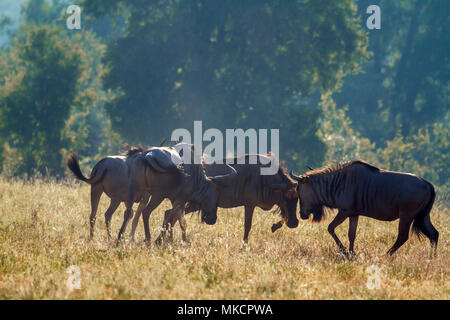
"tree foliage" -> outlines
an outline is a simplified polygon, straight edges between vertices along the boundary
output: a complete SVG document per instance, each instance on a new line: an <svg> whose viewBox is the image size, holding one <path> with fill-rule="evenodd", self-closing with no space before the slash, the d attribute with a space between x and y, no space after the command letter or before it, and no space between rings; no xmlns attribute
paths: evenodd
<svg viewBox="0 0 450 320"><path fill-rule="evenodd" d="M327 164L358 159L363 159L383 169L415 173L429 180L439 186L450 187L450 173L449 169L450 159L450 129L448 123L437 122L420 128L417 133L409 135L405 137L399 132L393 139L387 140L385 146L377 148L375 143L364 137L354 130L352 122L346 113L347 108L338 109L330 95L323 95L320 105L323 110L323 119L318 133L327 145L327 153L325 159Z"/></svg>
<svg viewBox="0 0 450 320"><path fill-rule="evenodd" d="M416 133L419 128L442 119L449 112L449 85L450 73L449 54L450 34L449 30L450 20L448 13L448 0L403 0L397 1L381 0L377 3L382 9L382 29L368 32L370 42L369 49L373 56L362 66L364 73L347 78L340 93L333 95L339 109L348 104L350 117L353 121L356 130L381 146L388 140L393 139L399 132L404 136ZM366 8L374 1L358 0L359 13L364 14Z"/></svg>
<svg viewBox="0 0 450 320"><path fill-rule="evenodd" d="M97 24L91 23L89 28L79 31L71 32L65 28L65 9L64 2L59 3L40 0L26 2L22 9L22 25L15 31L8 47L0 51L0 77L7 96L14 90L25 90L26 86L34 87L36 83L24 84L19 76L28 74L34 67L42 67L39 62L31 63L19 55L27 45L30 52L33 43L29 43L32 32L39 29L51 30L48 36L52 39L35 48L35 55L42 54L47 56L47 68L38 72L61 76L66 70L61 70L60 74L54 73L52 64L58 65L70 58L70 51L77 55L80 72L75 85L68 90L52 90L53 83L44 83L47 79L34 80L43 81L42 85L55 94L55 98L64 99L64 109L70 113L60 117L60 121L46 123L49 135L53 137L60 136L52 141L40 133L41 144L32 146L27 142L19 143L15 137L17 129L13 124L3 126L5 135L0 138L0 163L5 164L6 170L12 174L29 173L35 170L44 171L49 167L52 173L61 173L64 167L63 160L71 150L76 150L83 154L82 162L92 166L94 161L107 154L117 153L122 139L111 128L111 124L103 109L109 95L102 89L101 77L103 73L103 65L101 61L105 46L94 33ZM16 120L20 123L20 114L12 107L9 112L4 111L4 121ZM31 150L35 148L39 149L34 154L35 159L24 162L16 159L22 159L27 145ZM48 100L48 91L38 91L31 98L36 102ZM40 110L53 116L51 104L43 104ZM56 158L45 158L37 156L37 152L59 154ZM45 50L51 52L53 46L66 50L60 54L47 54ZM17 94L7 98L14 100L15 105L22 104ZM31 135L35 135L38 128L30 126ZM73 76L69 72L60 79Z"/></svg>
<svg viewBox="0 0 450 320"><path fill-rule="evenodd" d="M178 127L191 127L194 120L203 120L204 127L229 128L272 128L289 127L289 131L284 130L281 137L285 152L290 153L308 147L309 152L303 155L304 161L321 162L325 150L314 129L319 113L314 105L293 105L295 96L306 97L316 90L332 90L338 87L343 76L357 70L358 64L365 55L365 40L351 1L330 2L316 1L251 1L241 2L219 1L172 1L134 2L116 1L106 4L101 1L85 1L87 12L101 15L122 10L123 14L128 14L127 29L124 35L110 42L105 57L107 72L104 78L104 88L113 90L116 95L106 107L114 128L130 142L155 143Z"/></svg>
<svg viewBox="0 0 450 320"><path fill-rule="evenodd" d="M78 81L81 75L81 55L80 51L71 47L69 42L61 40L61 33L59 29L46 26L42 27L30 27L27 31L27 38L25 42L20 44L11 54L17 54L19 61L17 68L6 80L1 89L0 106L1 125L0 129L3 136L8 136L10 141L18 150L20 162L19 172L29 172L33 169L42 170L46 167L53 173L61 172L61 156L60 149L63 142L63 135L62 130L70 113L70 108L75 98Z"/></svg>
<svg viewBox="0 0 450 320"><path fill-rule="evenodd" d="M177 127L192 129L193 120L203 120L203 128L270 128L280 128L280 158L299 173L308 165L313 166L362 158L386 169L412 172L423 176L438 185L449 185L449 62L448 58L449 22L447 0L380 0L375 3L368 0L327 1L323 0L265 1L185 0L75 1L82 6L82 30L67 30L65 25L67 0L29 0L24 3L19 29L7 16L0 17L0 31L11 38L0 50L0 166L6 171L18 174L49 170L57 174L63 172L63 158L72 150L80 151L85 166L107 154L116 154L122 141L132 144L157 144ZM374 3L381 7L381 30L365 30L366 8Z"/></svg>

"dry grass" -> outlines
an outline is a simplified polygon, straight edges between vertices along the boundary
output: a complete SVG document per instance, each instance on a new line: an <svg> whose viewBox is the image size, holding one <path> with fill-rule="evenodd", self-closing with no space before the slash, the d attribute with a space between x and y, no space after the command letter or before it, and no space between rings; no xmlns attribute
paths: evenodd
<svg viewBox="0 0 450 320"><path fill-rule="evenodd" d="M272 224L279 218L261 210L256 212L248 246L242 246L243 226L243 209L220 210L217 225L209 226L199 223L197 216L187 217L189 243L183 243L177 226L173 242L159 247L152 244L149 248L143 244L142 222L138 227L137 244L124 243L116 248L106 240L103 214L109 202L104 194L97 218L95 241L88 242L89 188L86 184L45 182L41 180L26 183L20 180L10 181L0 177L0 299L450 299L449 266L449 235L450 209L437 203L432 213L432 221L441 234L437 258L429 260L430 242L413 237L391 258L383 256L396 239L397 222L387 223L361 218L356 241L357 257L350 262L338 254L336 246L326 230L327 223L317 224L301 221L299 228L292 230L284 227L274 234L269 231ZM81 289L69 290L66 285L67 267L77 265L81 270ZM369 276L366 270L371 264L381 268L381 288L369 290L366 284ZM151 228L153 239L158 235L164 210L169 206L165 203L151 215ZM124 208L122 204L113 218L113 229L116 233L122 221ZM348 221L337 229L338 235L346 243Z"/></svg>

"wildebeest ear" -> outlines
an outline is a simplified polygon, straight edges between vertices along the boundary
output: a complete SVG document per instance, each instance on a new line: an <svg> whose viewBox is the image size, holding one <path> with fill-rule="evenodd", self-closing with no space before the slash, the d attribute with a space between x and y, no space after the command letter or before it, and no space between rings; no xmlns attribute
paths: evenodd
<svg viewBox="0 0 450 320"><path fill-rule="evenodd" d="M166 138L160 143L159 147L162 147L165 143L167 140L167 138Z"/></svg>

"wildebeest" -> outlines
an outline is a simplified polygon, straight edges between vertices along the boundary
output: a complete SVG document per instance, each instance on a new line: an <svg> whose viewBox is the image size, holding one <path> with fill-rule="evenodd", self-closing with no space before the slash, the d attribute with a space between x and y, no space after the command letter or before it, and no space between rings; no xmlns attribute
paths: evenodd
<svg viewBox="0 0 450 320"><path fill-rule="evenodd" d="M300 208L300 215L302 219L308 219L311 213L314 221L320 221L324 215L324 207L338 209L338 213L328 227L328 231L336 242L341 251L345 252L345 248L334 232L336 227L349 218L349 250L353 254L358 218L361 215L384 221L391 221L399 219L399 223L397 240L387 253L391 255L407 241L411 224L413 230L419 237L422 232L429 239L436 252L439 234L432 224L430 218L430 214L435 198L435 191L433 185L427 181L413 174L382 170L362 160L357 160L335 167L327 167L310 171L300 177L291 173L291 177L299 182L297 189Z"/></svg>
<svg viewBox="0 0 450 320"><path fill-rule="evenodd" d="M285 168L280 167L277 173L272 175L261 175L261 168L271 161L272 155L246 155L244 161L242 158L224 159L223 163L229 164L236 170L237 174L230 182L227 187L219 187L219 197L218 206L222 208L230 208L244 206L245 210L244 227L244 242L248 242L248 238L252 223L253 214L255 207L259 207L265 210L269 210L276 206L280 207L281 215L287 222L288 227L293 228L297 227L299 222L296 216L297 199L296 190L297 183L290 178ZM205 163L205 167L207 175L214 175L225 174L227 169L225 164L218 164L214 163L210 164ZM192 212L199 209L198 203L194 201L190 201L186 209L186 213ZM256 164L251 164L249 160L250 157L256 157Z"/></svg>
<svg viewBox="0 0 450 320"><path fill-rule="evenodd" d="M172 202L173 208L165 212L167 214L177 216L176 222L182 214L187 201L194 201L199 204L202 210L201 220L210 225L215 224L217 217L217 205L219 194L219 186L228 184L236 175L236 171L230 166L226 166L226 172L217 175L207 176L200 160L195 158L200 156L195 151L193 145L181 143L173 147L151 148L142 152L129 163L129 196L122 226L117 239L120 239L132 214L131 210L132 200L150 194L151 200L142 212L146 242L150 241L149 223L149 215L166 197ZM191 163L181 163L180 150L190 151ZM178 159L178 164L174 163L173 159ZM134 218L137 224L138 215Z"/></svg>
<svg viewBox="0 0 450 320"><path fill-rule="evenodd" d="M105 221L108 238L111 238L110 227L111 217L117 209L121 202L125 202L128 197L128 177L126 160L126 156L109 156L102 159L94 166L91 172L90 178L87 178L83 175L79 166L78 153L72 152L69 156L66 162L67 166L78 179L91 185L91 203L90 226L90 239L93 239L97 210L100 199L104 191L110 199L110 204L105 214ZM137 212L141 212L145 207L149 198L148 194L141 197Z"/></svg>

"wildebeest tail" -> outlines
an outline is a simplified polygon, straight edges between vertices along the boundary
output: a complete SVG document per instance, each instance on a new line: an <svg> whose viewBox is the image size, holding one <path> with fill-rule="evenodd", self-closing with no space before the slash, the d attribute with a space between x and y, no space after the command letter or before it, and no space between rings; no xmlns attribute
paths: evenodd
<svg viewBox="0 0 450 320"><path fill-rule="evenodd" d="M433 205L435 200L436 193L434 188L432 184L427 182L430 188L431 193L430 198L427 204L418 214L415 218L412 226L412 230L420 239L420 235L422 234L428 237L432 243L438 241L430 232L430 228L425 224L427 223L426 218L429 220L429 216Z"/></svg>
<svg viewBox="0 0 450 320"><path fill-rule="evenodd" d="M105 169L101 175L95 173L99 173L94 171L94 173L89 179L85 177L82 173L79 165L79 161L77 152L72 152L69 156L66 162L67 167L72 171L76 178L89 184L94 184L100 182L103 178L106 172L106 170Z"/></svg>

